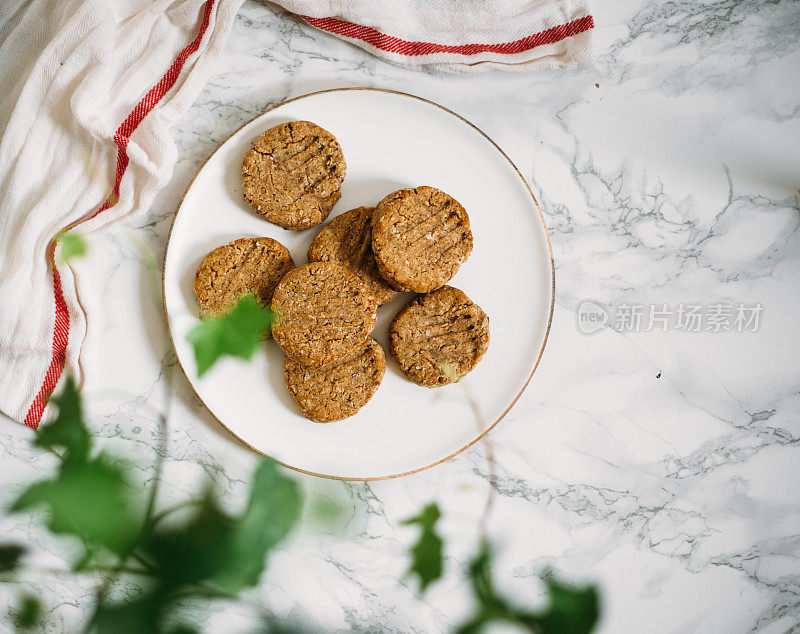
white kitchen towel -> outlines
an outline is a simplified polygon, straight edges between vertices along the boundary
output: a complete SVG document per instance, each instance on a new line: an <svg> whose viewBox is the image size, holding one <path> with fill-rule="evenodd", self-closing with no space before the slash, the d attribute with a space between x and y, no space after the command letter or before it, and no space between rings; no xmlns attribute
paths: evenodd
<svg viewBox="0 0 800 634"><path fill-rule="evenodd" d="M12 418L35 428L66 363L76 374L86 325L69 264L59 264L54 257L54 236L80 224L80 232L88 232L136 209L147 209L156 191L170 179L177 150L169 132L170 125L191 105L212 71L213 62L221 52L241 0L35 0L21 5L12 13L4 6L6 20L0 32L0 299L0 409Z"/></svg>
<svg viewBox="0 0 800 634"><path fill-rule="evenodd" d="M489 70L524 71L543 69L562 69L586 64L592 60L591 34L594 25L587 0L395 0L391 2L376 2L372 0L275 0L280 6L299 15L312 26L341 37L392 63L410 68L443 73L469 73Z"/></svg>

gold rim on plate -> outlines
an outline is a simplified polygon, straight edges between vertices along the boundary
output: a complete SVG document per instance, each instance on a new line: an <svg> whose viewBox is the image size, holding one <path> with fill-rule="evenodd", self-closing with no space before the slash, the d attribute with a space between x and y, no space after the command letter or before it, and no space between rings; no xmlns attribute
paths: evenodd
<svg viewBox="0 0 800 634"><path fill-rule="evenodd" d="M198 175L220 147L243 128L262 116L286 104L316 95L333 92L354 91L372 91L404 96L432 105L458 118L483 136L508 162L517 174L528 192L538 212L541 223L544 230L550 256L551 274L551 295L547 326L540 350L530 374L520 390L507 407L491 425L473 440L456 451L441 459L425 466L413 470L391 475L360 477L345 477L313 472L280 461L252 446L224 424L205 403L199 394L176 352L175 356L177 363L190 386L203 406L216 421L238 441L256 453L274 460L285 467L301 473L328 479L347 481L374 481L392 479L407 476L429 469L445 462L460 454L484 438L506 415L517 402L529 384L541 360L548 339L553 317L555 296L555 270L552 246L547 226L540 206L523 175L508 156L485 132L457 113L433 101L411 94L393 90L367 87L348 87L316 91L286 100L260 113L243 124L222 141L197 170L180 199L175 216L169 229L162 268L162 299L164 316L170 341L175 352L175 344L166 308L166 260L173 229L185 197Z"/></svg>

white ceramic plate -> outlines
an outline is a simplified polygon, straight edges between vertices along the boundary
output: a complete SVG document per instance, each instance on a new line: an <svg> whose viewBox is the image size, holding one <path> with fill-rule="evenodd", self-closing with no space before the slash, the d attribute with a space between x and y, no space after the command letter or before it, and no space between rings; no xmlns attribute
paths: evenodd
<svg viewBox="0 0 800 634"><path fill-rule="evenodd" d="M174 221L165 258L164 291L167 320L179 362L201 401L219 422L246 445L295 469L327 477L363 480L401 476L441 463L476 442L504 416L528 384L543 352L553 311L554 273L551 248L542 214L525 181L506 155L481 131L456 114L429 101L401 93L368 89L342 89L315 93L287 101L250 121L224 142L200 169L184 196ZM358 414L341 422L320 425L304 419L294 407L283 382L283 354L270 338L251 362L228 358L219 362L199 380L187 334L196 323L198 311L193 294L193 274L206 252L239 237L269 236L288 246L298 266L306 262L306 250L317 231L288 232L254 215L241 199L240 162L252 139L273 126L291 120L311 120L334 134L340 142L348 166L341 197L330 217L361 205L373 205L393 190L425 184L440 188L460 201L470 215L475 250L450 283L461 289L491 317L491 344L479 365L458 384L428 390L405 379L388 353L388 323L413 295L404 293L379 309L380 319L373 335L387 350L387 371L378 392Z"/></svg>

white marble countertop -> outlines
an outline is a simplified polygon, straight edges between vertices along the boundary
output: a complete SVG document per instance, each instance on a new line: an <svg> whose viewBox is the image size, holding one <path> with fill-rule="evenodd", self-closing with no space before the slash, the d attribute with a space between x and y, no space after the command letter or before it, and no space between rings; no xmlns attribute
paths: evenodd
<svg viewBox="0 0 800 634"><path fill-rule="evenodd" d="M181 193L200 164L232 131L264 109L294 95L332 87L365 85L414 93L453 109L479 126L510 155L532 186L549 224L557 269L557 300L552 332L540 371L510 415L491 433L499 479L488 530L500 553L495 572L499 586L521 601L541 600L537 574L550 565L568 579L596 581L603 592L602 632L792 632L800 620L800 348L800 106L800 11L794 1L595 2L597 61L593 67L564 72L438 78L401 70L260 4L245 3L214 76L174 132L181 157L173 178L150 209L89 238L90 253L77 272L89 313L90 337L99 344L87 349L85 395L105 447L149 461L158 435L156 412L169 412L164 504L198 489L206 472L235 500L256 459L215 423L194 397L169 351L157 289L167 233ZM344 483L299 476L311 500L327 497L351 501L358 510L340 526L326 527L310 521L276 555L255 594L277 613L299 616L317 628L339 630L379 623L389 632L439 632L470 611L461 567L473 551L489 483L485 447L477 445L448 463L408 478L374 483ZM399 523L432 499L442 506L447 559L445 577L420 600L403 575L413 531ZM53 464L29 446L30 431L8 420L0 421L0 503ZM68 629L92 595L82 583L42 577L35 582L51 608L52 631ZM247 607L208 608L208 632L244 631L254 620ZM606 308L615 327L584 335L578 309L585 300ZM702 333L679 327L674 311L665 331L650 310L700 307ZM0 531L56 548L28 518L13 515L0 521ZM750 319L758 312L759 324L736 319L740 303ZM639 329L628 319L642 311Z"/></svg>

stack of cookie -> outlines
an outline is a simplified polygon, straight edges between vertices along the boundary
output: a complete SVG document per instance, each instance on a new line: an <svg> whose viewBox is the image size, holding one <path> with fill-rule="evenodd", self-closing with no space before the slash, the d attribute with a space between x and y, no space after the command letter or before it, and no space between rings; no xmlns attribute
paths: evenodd
<svg viewBox="0 0 800 634"><path fill-rule="evenodd" d="M404 375L421 386L436 387L457 381L475 366L489 345L489 319L461 290L446 285L472 251L473 240L467 212L455 199L433 187L423 186L390 193L374 207L360 207L337 216L317 234L306 254L310 263L296 268L288 249L271 238L243 238L217 248L204 258L195 277L195 290L202 313L214 316L226 312L244 295L253 294L276 313L271 335L286 355L284 366L287 387L301 414L315 422L330 422L351 416L368 402L380 385L386 366L384 350L370 335L378 319L378 307L394 298L396 291L419 293L395 317L390 327L390 350ZM301 121L277 125L256 139L242 162L243 198L255 212L284 229L304 230L324 222L340 197L347 166L340 145L332 134L311 122Z"/></svg>

